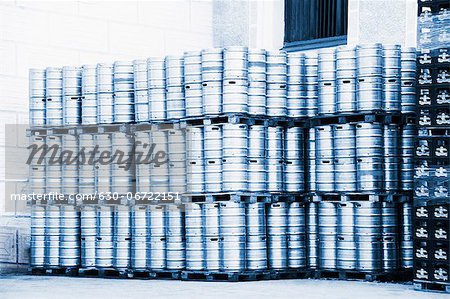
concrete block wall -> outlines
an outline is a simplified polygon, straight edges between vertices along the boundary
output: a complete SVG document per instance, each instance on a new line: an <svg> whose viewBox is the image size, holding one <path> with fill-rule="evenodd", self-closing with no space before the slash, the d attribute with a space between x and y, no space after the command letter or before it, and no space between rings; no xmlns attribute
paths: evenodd
<svg viewBox="0 0 450 299"><path fill-rule="evenodd" d="M23 151L26 146L25 127L28 122L28 69L33 68L43 68L47 66L79 65L175 54L181 54L185 51L205 48L213 46L212 29L212 3L199 0L144 1L55 1L8 0L0 2L0 273L25 271L29 258L30 221L26 201L11 201L9 194L25 192L27 173Z"/></svg>
<svg viewBox="0 0 450 299"><path fill-rule="evenodd" d="M47 66L77 65L125 60L175 54L181 54L185 51L205 48L213 46L213 2L198 0L144 1L53 1L8 0L0 2L0 188L0 215L16 215L26 212L24 204L9 202L9 192L21 192L26 176L25 170L15 171L13 180L5 176L5 169L10 166L5 163L5 150L10 154L17 147L21 146L19 140L5 139L5 132L12 130L11 124L26 124L28 120L28 69L33 68L43 68ZM23 130L16 134L24 134Z"/></svg>

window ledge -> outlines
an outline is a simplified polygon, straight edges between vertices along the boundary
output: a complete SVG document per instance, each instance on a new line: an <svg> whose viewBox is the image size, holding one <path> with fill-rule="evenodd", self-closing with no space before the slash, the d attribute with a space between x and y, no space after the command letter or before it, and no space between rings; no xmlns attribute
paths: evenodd
<svg viewBox="0 0 450 299"><path fill-rule="evenodd" d="M302 51L315 49L333 47L347 44L347 35L342 35L344 36L340 36L325 38L310 40L306 41L290 42L284 44L283 50L290 52Z"/></svg>

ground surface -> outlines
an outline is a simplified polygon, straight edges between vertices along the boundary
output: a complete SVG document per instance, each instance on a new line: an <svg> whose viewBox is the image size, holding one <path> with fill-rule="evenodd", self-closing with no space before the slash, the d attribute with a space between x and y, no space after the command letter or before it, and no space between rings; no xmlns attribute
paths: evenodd
<svg viewBox="0 0 450 299"><path fill-rule="evenodd" d="M31 276L0 276L0 299L51 299L55 298L72 299L83 299L87 298L108 299L163 298L167 299L176 298L221 298L244 298L248 299L261 298L326 299L368 299L372 298L391 299L427 299L444 298L449 299L450 295L434 293L414 291L411 284L398 284L336 281L326 280L288 280L253 282L233 283L196 282L152 280L132 280L54 277Z"/></svg>

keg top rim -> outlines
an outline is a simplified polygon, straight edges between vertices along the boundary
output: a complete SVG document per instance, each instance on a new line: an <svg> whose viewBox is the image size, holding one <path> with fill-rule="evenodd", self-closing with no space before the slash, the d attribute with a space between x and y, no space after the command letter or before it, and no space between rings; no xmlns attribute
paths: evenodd
<svg viewBox="0 0 450 299"><path fill-rule="evenodd" d="M145 59L135 59L134 61L133 59L133 64L146 64L147 60Z"/></svg>
<svg viewBox="0 0 450 299"><path fill-rule="evenodd" d="M244 46L227 46L229 47L225 47L224 49L225 53L227 51L240 51L244 52L248 51L248 47Z"/></svg>

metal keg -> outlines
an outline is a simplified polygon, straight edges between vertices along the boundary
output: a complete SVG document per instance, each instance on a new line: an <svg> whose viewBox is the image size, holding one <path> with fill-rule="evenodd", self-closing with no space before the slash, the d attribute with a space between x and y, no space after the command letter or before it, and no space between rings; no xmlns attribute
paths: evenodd
<svg viewBox="0 0 450 299"><path fill-rule="evenodd" d="M158 89L164 89L166 86L165 63L165 58L156 57L152 57L147 59L147 72L148 86L149 90Z"/></svg>
<svg viewBox="0 0 450 299"><path fill-rule="evenodd" d="M310 128L308 132L307 153L307 166L305 167L306 177L308 185L308 190L311 191L315 191L316 189L316 165L315 156L315 130L314 128Z"/></svg>
<svg viewBox="0 0 450 299"><path fill-rule="evenodd" d="M203 127L204 141L204 155L205 159L222 159L222 141L223 143L222 134L222 126L218 125L206 125Z"/></svg>
<svg viewBox="0 0 450 299"><path fill-rule="evenodd" d="M77 136L67 134L62 136L62 150L66 153L62 162L62 193L67 195L70 194L74 194L78 193L78 158L77 160L78 152L78 140Z"/></svg>
<svg viewBox="0 0 450 299"><path fill-rule="evenodd" d="M377 202L359 202L355 204L355 217L356 215L355 225L357 248L357 270L365 272L374 272L381 269L382 263L382 240L381 236L382 230L381 203Z"/></svg>
<svg viewBox="0 0 450 299"><path fill-rule="evenodd" d="M186 157L186 136L185 131L177 130L168 130L168 149L169 171L169 183L171 192L185 193L186 189L186 176L187 172Z"/></svg>
<svg viewBox="0 0 450 299"><path fill-rule="evenodd" d="M356 50L357 50L357 64L358 78L364 77L381 76L383 69L383 49L381 44L368 44L366 45L359 45Z"/></svg>
<svg viewBox="0 0 450 299"><path fill-rule="evenodd" d="M149 110L148 91L146 90L135 90L134 94L135 100L135 120L138 122L148 121L149 119Z"/></svg>
<svg viewBox="0 0 450 299"><path fill-rule="evenodd" d="M378 123L357 123L356 126L356 156L359 158L368 158L383 157L383 126Z"/></svg>
<svg viewBox="0 0 450 299"><path fill-rule="evenodd" d="M291 117L302 117L303 115L305 104L305 59L304 54L298 53L288 53L287 60L287 115Z"/></svg>
<svg viewBox="0 0 450 299"><path fill-rule="evenodd" d="M100 162L95 164L95 188L96 192L100 193L105 192L113 192L112 179L112 167L111 163L105 163L105 160L99 161ZM112 138L111 134L98 134L94 136L95 140L95 144L98 148L99 154L99 158L107 156L112 150L112 142L111 138Z"/></svg>
<svg viewBox="0 0 450 299"><path fill-rule="evenodd" d="M304 181L304 170L303 155L304 157L303 142L304 138L303 133L303 129L298 127L291 127L286 129L285 137L284 154L285 163L284 170L284 186L286 191L291 192L301 192L305 190Z"/></svg>
<svg viewBox="0 0 450 299"><path fill-rule="evenodd" d="M383 77L390 78L394 77L399 78L400 77L401 63L401 45L382 45L383 68Z"/></svg>
<svg viewBox="0 0 450 299"><path fill-rule="evenodd" d="M287 227L288 223L287 218L287 202L279 202L277 203L273 203L268 206L267 215L268 258L268 264L271 269L283 269L288 267L287 259L288 255L287 240Z"/></svg>
<svg viewBox="0 0 450 299"><path fill-rule="evenodd" d="M283 186L283 181L284 161L281 159L271 158L267 158L266 160L267 178L267 190L270 192L280 192L284 191Z"/></svg>
<svg viewBox="0 0 450 299"><path fill-rule="evenodd" d="M46 70L46 104L45 106L46 124L52 126L59 126L63 125L63 95L62 72L62 68L48 67Z"/></svg>
<svg viewBox="0 0 450 299"><path fill-rule="evenodd" d="M184 60L182 56L166 56L165 61L165 67L166 73L165 71L166 81L166 88L169 87L180 87L184 85Z"/></svg>
<svg viewBox="0 0 450 299"><path fill-rule="evenodd" d="M274 192L279 192L283 190L283 173L284 169L283 150L283 143L281 137L279 140L278 138L283 136L282 131L280 127L268 127L268 142L266 148L267 157L265 161L266 165L267 173L267 187L269 191ZM261 168L264 162L264 161L260 161ZM252 167L257 167L256 165L252 165Z"/></svg>
<svg viewBox="0 0 450 299"><path fill-rule="evenodd" d="M60 207L57 205L47 205L45 211L45 265L49 267L56 267L60 265L60 238L61 234L60 215Z"/></svg>
<svg viewBox="0 0 450 299"><path fill-rule="evenodd" d="M248 48L239 46L232 46L226 47L223 51L223 77L225 80L229 79L233 79L248 80Z"/></svg>
<svg viewBox="0 0 450 299"><path fill-rule="evenodd" d="M336 85L337 97L336 112L340 113L351 112L356 111L356 49L353 47L343 46L345 47L338 47L336 50L336 71L337 87Z"/></svg>
<svg viewBox="0 0 450 299"><path fill-rule="evenodd" d="M356 235L357 253L357 270L363 272L376 272L382 269L382 239L380 236L370 235Z"/></svg>
<svg viewBox="0 0 450 299"><path fill-rule="evenodd" d="M149 269L158 270L166 268L166 236L165 234L166 218L164 206L160 205L148 205L148 231L149 235L148 242L149 249L147 259L147 266Z"/></svg>
<svg viewBox="0 0 450 299"><path fill-rule="evenodd" d="M211 204L203 204L203 211L205 219L204 225L205 241L204 240L205 252L204 254L205 258L205 270L219 270L221 261L220 256L221 256L220 251L219 221L219 203L215 203Z"/></svg>
<svg viewBox="0 0 450 299"><path fill-rule="evenodd" d="M248 184L247 189L251 192L264 192L267 188L267 177L266 160L263 158L256 158L248 157Z"/></svg>
<svg viewBox="0 0 450 299"><path fill-rule="evenodd" d="M184 207L178 205L170 204L165 207L166 219L166 268L170 270L184 269L186 265L186 243L185 235L184 210L183 212Z"/></svg>
<svg viewBox="0 0 450 299"><path fill-rule="evenodd" d="M30 98L43 98L45 97L46 77L46 73L45 69L39 69L31 68L33 69L29 69L29 94Z"/></svg>
<svg viewBox="0 0 450 299"><path fill-rule="evenodd" d="M148 89L147 84L148 84L147 71L147 62L144 58L139 60L134 60L133 63L134 84L134 89L135 91L140 90L146 90Z"/></svg>
<svg viewBox="0 0 450 299"><path fill-rule="evenodd" d="M361 202L363 201L355 203L355 214L356 218L355 222L356 230L356 234L361 235L380 235L382 232L381 204L382 203L376 202Z"/></svg>
<svg viewBox="0 0 450 299"><path fill-rule="evenodd" d="M222 81L208 81L202 83L202 98L203 114L208 115L216 115L222 113L222 93L223 95Z"/></svg>
<svg viewBox="0 0 450 299"><path fill-rule="evenodd" d="M301 268L306 267L306 222L305 209L304 205L298 202L293 202L289 204L287 215L288 221L287 233L288 235L287 245L288 243L288 268Z"/></svg>
<svg viewBox="0 0 450 299"><path fill-rule="evenodd" d="M223 191L244 191L248 189L248 161L247 157L243 156L234 156L229 157L224 157L222 160L222 177Z"/></svg>
<svg viewBox="0 0 450 299"><path fill-rule="evenodd" d="M205 266L204 252L203 237L203 220L202 205L200 204L190 203L185 205L185 217L186 239L186 270L203 270Z"/></svg>
<svg viewBox="0 0 450 299"><path fill-rule="evenodd" d="M133 62L129 61L115 61L114 64L114 93L121 92L130 92L134 91L134 73Z"/></svg>
<svg viewBox="0 0 450 299"><path fill-rule="evenodd" d="M222 125L223 146L222 151L222 155L224 158L235 157L247 157L248 153L248 126L244 124L236 124L226 123ZM205 132L208 132L206 128L205 127Z"/></svg>
<svg viewBox="0 0 450 299"><path fill-rule="evenodd" d="M97 209L96 226L97 230L96 239L96 250L95 254L96 260L96 267L101 268L108 268L113 266L114 260L114 212L113 207L109 206L98 206Z"/></svg>
<svg viewBox="0 0 450 299"><path fill-rule="evenodd" d="M82 84L81 80L82 74L82 69L79 67L64 66L62 69L62 79L63 95L65 96L69 96L80 97L81 95L81 90Z"/></svg>
<svg viewBox="0 0 450 299"><path fill-rule="evenodd" d="M416 48L402 48L401 59L401 113L411 113L415 112L416 98L416 80L415 82L416 74Z"/></svg>
<svg viewBox="0 0 450 299"><path fill-rule="evenodd" d="M284 132L283 127L279 126L274 126L276 127L267 127L267 133L266 153L266 157L268 158L277 159L281 160L283 158Z"/></svg>
<svg viewBox="0 0 450 299"><path fill-rule="evenodd" d="M287 115L287 105L286 101L287 91L287 56L285 52L275 51L266 52L266 102L267 100L266 109L267 116L281 117Z"/></svg>
<svg viewBox="0 0 450 299"><path fill-rule="evenodd" d="M74 267L80 265L80 258L81 254L80 249L80 215L77 209L72 205L61 205L60 209L61 225L60 232L61 230L60 243L60 266L65 267Z"/></svg>
<svg viewBox="0 0 450 299"><path fill-rule="evenodd" d="M370 157L366 158L357 158L357 191L378 191L382 190L383 186L384 175L383 170L383 158L377 157Z"/></svg>
<svg viewBox="0 0 450 299"><path fill-rule="evenodd" d="M261 270L267 268L266 227L265 210L265 203L252 203L246 204L246 210L245 214L246 220L246 269L251 270Z"/></svg>
<svg viewBox="0 0 450 299"><path fill-rule="evenodd" d="M205 165L204 170L205 168L204 176L205 174L205 190L207 193L212 192L221 192L223 189L223 179L222 181L223 166L222 159L206 159L205 161Z"/></svg>
<svg viewBox="0 0 450 299"><path fill-rule="evenodd" d="M113 109L113 119L115 123L127 123L135 121L134 98L134 92L114 92Z"/></svg>
<svg viewBox="0 0 450 299"><path fill-rule="evenodd" d="M357 111L370 111L379 110L383 108L382 92L383 90L383 79L380 77L373 76L371 77L358 78L357 87Z"/></svg>
<svg viewBox="0 0 450 299"><path fill-rule="evenodd" d="M266 115L266 51L261 49L249 49L248 54L248 113L252 115Z"/></svg>
<svg viewBox="0 0 450 299"><path fill-rule="evenodd" d="M63 121L65 125L75 125L81 123L81 74L81 68L77 67L72 67L66 66L62 68L62 77L63 99L63 115L64 119Z"/></svg>
<svg viewBox="0 0 450 299"><path fill-rule="evenodd" d="M410 202L402 203L401 213L402 220L401 227L400 252L401 257L400 262L402 268L407 269L412 268L413 264L413 250L412 227L412 206Z"/></svg>
<svg viewBox="0 0 450 299"><path fill-rule="evenodd" d="M307 227L307 251L308 267L315 269L318 265L318 241L319 237L318 222L318 203L314 202L309 202L307 206L306 229Z"/></svg>
<svg viewBox="0 0 450 299"><path fill-rule="evenodd" d="M319 52L318 57L318 81L319 85L318 98L318 115L328 114L332 114L336 112L336 65L335 67L336 59L335 50L326 49Z"/></svg>
<svg viewBox="0 0 450 299"><path fill-rule="evenodd" d="M398 112L401 110L401 81L400 77L392 77L390 78L383 78L383 109L387 111L391 111Z"/></svg>
<svg viewBox="0 0 450 299"><path fill-rule="evenodd" d="M81 228L81 266L84 268L94 267L96 264L96 229L97 225L96 218L96 206L87 204L81 206L80 226Z"/></svg>
<svg viewBox="0 0 450 299"><path fill-rule="evenodd" d="M98 94L103 93L108 93L110 94L114 92L115 74L114 68L114 64L100 63L96 67L96 81L97 89L96 89ZM128 67L127 71L128 75L128 80L127 82L129 86L130 76L131 71ZM121 79L119 74L117 80ZM130 90L129 87L125 90ZM120 66L119 69L120 71Z"/></svg>
<svg viewBox="0 0 450 299"><path fill-rule="evenodd" d="M397 203L389 202L383 202L381 207L382 227L382 231L383 235L391 235L396 236L398 232L398 226L399 228L398 220L397 222L398 217L397 213L398 207Z"/></svg>
<svg viewBox="0 0 450 299"><path fill-rule="evenodd" d="M202 76L202 61L201 52L199 51L190 51L184 53L183 67L184 73L184 81L186 84L197 83L201 83L202 79L201 74Z"/></svg>
<svg viewBox="0 0 450 299"><path fill-rule="evenodd" d="M100 123L100 109L104 109L103 101L99 93L98 95L92 94L87 94L82 96L81 103L81 124L86 125L90 125L95 124L98 122ZM112 93L111 96L111 102L110 106L111 108L111 123L112 121Z"/></svg>
<svg viewBox="0 0 450 299"><path fill-rule="evenodd" d="M224 79L223 84L223 103L222 112L227 113L248 113L248 80L238 79L239 80L233 79Z"/></svg>
<svg viewBox="0 0 450 299"><path fill-rule="evenodd" d="M113 123L114 119L114 107L113 103L114 101L112 93L97 93L96 101L92 96L84 97L83 102L83 122L85 119L85 103L89 108L89 119L86 124L93 124L96 120L100 124ZM94 104L97 107L93 107Z"/></svg>
<svg viewBox="0 0 450 299"><path fill-rule="evenodd" d="M317 56L306 56L305 63L305 73L306 95L306 103L305 107L306 113L305 115L309 117L313 117L317 115L318 109L318 61Z"/></svg>
<svg viewBox="0 0 450 299"><path fill-rule="evenodd" d="M252 125L248 127L248 152L247 150L248 157L255 158L264 158L266 149L265 147L267 126L262 125ZM272 132L272 135L276 134L280 134L280 130L276 130L277 133ZM278 140L276 144L279 145ZM271 129L272 131L275 129ZM278 136L274 136L278 138Z"/></svg>
<svg viewBox="0 0 450 299"><path fill-rule="evenodd" d="M95 167L93 164L89 164L87 159L79 161L78 176L79 174L78 181L78 192L81 194L95 194ZM94 135L88 134L78 134L79 148L79 152L84 152L85 155L95 149L95 144Z"/></svg>
<svg viewBox="0 0 450 299"><path fill-rule="evenodd" d="M31 126L41 126L45 125L46 121L45 113L46 99L44 98L31 98L30 96L29 105L30 109L29 114L29 122Z"/></svg>
<svg viewBox="0 0 450 299"><path fill-rule="evenodd" d="M327 125L323 126L319 126L315 128L315 142L316 156L317 158L326 159L333 159L334 155L333 146L333 127L330 125Z"/></svg>
<svg viewBox="0 0 450 299"><path fill-rule="evenodd" d="M414 137L417 131L414 124L407 124L401 127L401 154L402 160L400 165L401 175L400 175L402 190L412 190L413 186L413 172L414 164L413 166L414 144Z"/></svg>
<svg viewBox="0 0 450 299"><path fill-rule="evenodd" d="M186 114L185 108L185 104L184 89L182 86L171 86L167 87L166 96L166 108L167 110L166 115L167 119L176 120L184 118Z"/></svg>
<svg viewBox="0 0 450 299"><path fill-rule="evenodd" d="M131 257L131 217L130 208L127 206L116 206L114 212L114 242L113 263L113 267L119 269L125 269L130 267Z"/></svg>
<svg viewBox="0 0 450 299"><path fill-rule="evenodd" d="M220 234L222 242L221 245L221 253L222 259L220 268L227 271L233 270L237 271L245 269L245 240L246 230L245 205L242 203L232 202L220 203L219 211L220 215L219 216Z"/></svg>
<svg viewBox="0 0 450 299"><path fill-rule="evenodd" d="M384 190L399 190L399 169L400 165L399 150L399 129L397 125L393 124L389 125L384 125L384 144L383 148L384 152Z"/></svg>
<svg viewBox="0 0 450 299"><path fill-rule="evenodd" d="M144 205L136 205L132 208L131 221L131 233L132 237L131 242L131 261L130 265L132 269L142 270L147 268L147 254L148 250L147 245L147 238L148 234L147 223L147 207Z"/></svg>
<svg viewBox="0 0 450 299"><path fill-rule="evenodd" d="M315 169L316 175L316 190L322 192L333 192L335 189L335 183L334 179L335 175L335 165L334 160L330 159L318 159L315 161L316 171Z"/></svg>
<svg viewBox="0 0 450 299"><path fill-rule="evenodd" d="M335 187L336 191L356 191L356 153L355 148L356 144L355 131L355 126L351 124L345 124L341 125L337 125L333 126L333 132L334 138L333 142L335 167Z"/></svg>
<svg viewBox="0 0 450 299"><path fill-rule="evenodd" d="M184 91L185 95L185 103L186 117L192 117L201 116L203 113L202 87L202 83L186 83Z"/></svg>
<svg viewBox="0 0 450 299"><path fill-rule="evenodd" d="M326 129L326 133L322 132L318 136L323 136L324 134L327 139L324 142L327 149L329 146L329 140L330 134L332 134L333 138L332 142L333 142L332 146L334 150L334 158L341 160L348 161L344 159L352 159L354 164L354 159L356 155L356 130L355 125L351 124L339 124L332 127L333 133L328 132L328 126Z"/></svg>
<svg viewBox="0 0 450 299"><path fill-rule="evenodd" d="M153 121L162 121L166 120L167 116L167 104L166 93L164 88L157 88L153 89L149 89L148 91L149 109L149 119Z"/></svg>
<svg viewBox="0 0 450 299"><path fill-rule="evenodd" d="M150 144L154 145L154 152L156 153L160 152L162 156L158 159L157 163L150 163L150 182L151 192L169 192L169 186L170 182L169 173L170 162L168 154L168 131L150 131L149 136Z"/></svg>
<svg viewBox="0 0 450 299"><path fill-rule="evenodd" d="M46 165L45 160L39 161L40 156L33 156L30 162L29 171L29 193L40 194L46 194ZM45 146L45 137L39 136L30 136L30 145L39 148Z"/></svg>
<svg viewBox="0 0 450 299"><path fill-rule="evenodd" d="M382 266L383 270L388 271L392 271L398 269L399 265L399 255L398 248L399 246L397 237L394 235L390 235L386 236L382 236Z"/></svg>
<svg viewBox="0 0 450 299"><path fill-rule="evenodd" d="M44 267L45 265L46 244L45 239L46 218L45 215L45 206L37 205L35 204L31 206L31 230L30 253L30 265L34 267Z"/></svg>
<svg viewBox="0 0 450 299"><path fill-rule="evenodd" d="M337 235L337 261L336 265L337 269L352 270L356 268L356 244L354 235L355 233L355 212L354 203L350 202L339 202L337 205L338 228Z"/></svg>
<svg viewBox="0 0 450 299"><path fill-rule="evenodd" d="M318 211L319 213L319 256L318 254L319 267L322 269L327 269L332 270L336 269L337 265L337 238L338 226L337 207L337 203L331 202L320 202Z"/></svg>
<svg viewBox="0 0 450 299"><path fill-rule="evenodd" d="M187 171L187 188L190 193L201 193L205 191L204 168L203 136L203 127L191 127L187 129Z"/></svg>
<svg viewBox="0 0 450 299"><path fill-rule="evenodd" d="M46 136L46 147L50 150L51 154L45 155L46 190L46 193L62 193L62 185L63 181L62 178L62 160L58 159L62 152L62 136Z"/></svg>
<svg viewBox="0 0 450 299"><path fill-rule="evenodd" d="M206 49L202 50L201 56L202 66L201 64L202 78L202 83L209 82L222 82L223 69L224 65L223 58L223 50L220 48L212 48L210 49Z"/></svg>
<svg viewBox="0 0 450 299"><path fill-rule="evenodd" d="M133 192L134 188L133 183L134 171L134 167L130 167L133 159L133 137L124 133L118 132L111 133L112 151L113 153L117 153L119 154L118 158L111 163L111 185L116 193L124 195L128 192Z"/></svg>

